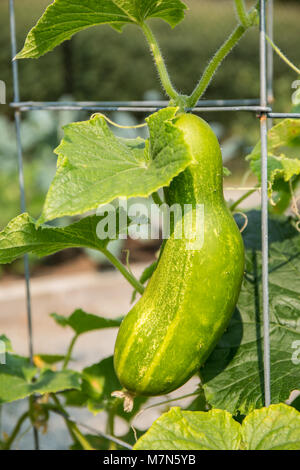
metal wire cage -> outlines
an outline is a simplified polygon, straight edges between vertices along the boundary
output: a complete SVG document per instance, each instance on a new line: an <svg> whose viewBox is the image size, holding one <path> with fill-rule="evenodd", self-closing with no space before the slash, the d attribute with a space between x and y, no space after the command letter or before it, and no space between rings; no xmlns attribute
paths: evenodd
<svg viewBox="0 0 300 470"><path fill-rule="evenodd" d="M259 46L260 56L260 97L255 100L200 100L192 111L199 112L245 112L256 113L260 122L261 150L261 207L262 213L261 226L262 248L262 290L264 341L264 396L265 406L271 405L270 368L269 306L268 271L268 183L267 176L268 162L267 133L273 118L300 118L300 113L273 113L271 105L273 98L273 50L266 38L267 33L272 40L273 34L273 0L260 0L260 42ZM34 110L46 110L117 111L152 113L168 105L167 101L89 102L20 102L18 65L17 61L12 61L14 100L10 105L14 110L18 157L18 169L21 204L21 213L26 211L22 144L20 131L21 127L21 117L22 113ZM24 260L26 292L26 301L28 333L29 356L33 361L33 339L32 316L30 285L30 274L28 256L24 255ZM11 46L12 58L17 54L14 0L9 0ZM118 439L104 434L83 424L76 422L82 426L88 428L94 432L120 444ZM35 449L39 449L38 435L36 429L34 433ZM132 448L128 444L126 448Z"/></svg>

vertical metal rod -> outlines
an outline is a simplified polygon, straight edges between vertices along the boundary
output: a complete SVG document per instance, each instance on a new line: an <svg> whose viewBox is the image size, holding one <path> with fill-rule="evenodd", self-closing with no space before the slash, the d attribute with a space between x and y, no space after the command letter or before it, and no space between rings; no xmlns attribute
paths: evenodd
<svg viewBox="0 0 300 470"><path fill-rule="evenodd" d="M261 142L261 188L262 224L262 279L263 301L263 315L264 337L264 384L265 406L269 406L271 402L270 381L270 348L269 325L269 303L268 280L268 181L267 172L268 162L267 123L267 114L262 112L260 120ZM267 106L267 57L266 32L266 0L260 0L260 94L261 106Z"/></svg>
<svg viewBox="0 0 300 470"><path fill-rule="evenodd" d="M274 52L272 46L268 41L267 46L267 93L268 105L272 105L274 101L273 81L274 67ZM267 33L270 39L273 41L274 35L274 0L268 0L267 7ZM272 119L268 118L268 130L272 127L273 123Z"/></svg>
<svg viewBox="0 0 300 470"><path fill-rule="evenodd" d="M21 137L21 116L19 110L14 113L15 121L17 144L18 172L20 192L20 204L22 213L26 211L25 189L24 180L23 157ZM33 361L33 338L32 315L31 303L30 280L30 275L28 255L24 255L24 272L25 276L26 298L27 321L28 327L29 351L29 356L32 363ZM15 19L14 0L9 0L11 44L12 59L14 59L17 52L16 31ZM17 61L13 60L12 65L13 81L14 99L15 103L20 101L18 66ZM35 450L39 449L38 431L34 427L34 438Z"/></svg>

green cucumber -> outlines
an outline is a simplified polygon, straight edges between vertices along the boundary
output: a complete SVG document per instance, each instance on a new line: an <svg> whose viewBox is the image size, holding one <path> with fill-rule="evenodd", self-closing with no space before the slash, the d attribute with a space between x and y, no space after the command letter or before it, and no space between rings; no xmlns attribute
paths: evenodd
<svg viewBox="0 0 300 470"><path fill-rule="evenodd" d="M132 394L150 396L165 394L183 385L205 361L219 340L227 326L236 304L240 290L244 269L244 246L239 230L224 200L221 150L217 139L211 128L203 119L191 114L182 114L174 121L175 125L182 130L193 157L193 163L183 172L176 177L165 191L166 202L170 205L175 204L192 204L194 214L198 203L204 205L204 241L201 249L187 249L187 239L176 239L176 225L170 237L166 242L157 267L148 284L143 295L122 322L115 345L114 364L117 375L123 387ZM193 224L193 217L184 218L184 224Z"/></svg>

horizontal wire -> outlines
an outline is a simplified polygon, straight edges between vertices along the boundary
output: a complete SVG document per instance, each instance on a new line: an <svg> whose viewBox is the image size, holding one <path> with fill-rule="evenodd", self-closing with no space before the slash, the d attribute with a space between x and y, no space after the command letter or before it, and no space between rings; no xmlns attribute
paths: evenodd
<svg viewBox="0 0 300 470"><path fill-rule="evenodd" d="M224 186L224 190L229 191L249 191L254 190L259 191L262 189L259 187L228 187Z"/></svg>
<svg viewBox="0 0 300 470"><path fill-rule="evenodd" d="M140 101L72 101L51 101L47 102L29 101L13 103L9 104L13 107L19 107L20 105L29 106L41 106L46 105L55 106L66 106L87 107L94 106L101 107L105 106L122 107L164 107L168 106L169 102L165 100L144 100ZM226 100L219 99L215 100L199 100L196 107L211 106L244 106L259 105L259 99L232 99Z"/></svg>
<svg viewBox="0 0 300 470"><path fill-rule="evenodd" d="M11 103L10 106L15 109L17 108L20 112L25 112L37 110L62 111L70 111L74 110L81 111L107 111L130 112L145 112L143 113L155 112L167 106L162 104L155 106L148 105L146 106L141 105L135 106L132 105L128 106L120 106L108 104L109 105L83 105L79 103L46 103L48 102L40 103L31 103L21 102L19 103ZM252 105L230 106L204 106L200 105L192 109L188 109L188 111L201 112L208 112L231 111L231 112L242 111L258 113L267 113L272 111L272 108Z"/></svg>
<svg viewBox="0 0 300 470"><path fill-rule="evenodd" d="M116 437L96 429L93 427L87 424L81 422L75 419L66 412L64 410L56 409L52 409L53 412L61 416L66 419L70 422L76 425L86 429L95 434L107 440L114 442L119 445L130 450L132 450L132 446L126 442Z"/></svg>
<svg viewBox="0 0 300 470"><path fill-rule="evenodd" d="M133 448L131 445L126 442L119 439L114 436L107 434L92 427L91 426L84 423L78 421L73 418L70 417L69 420L78 426L84 428L89 431L94 433L100 437L113 442L129 450L132 450Z"/></svg>
<svg viewBox="0 0 300 470"><path fill-rule="evenodd" d="M300 113L279 113L269 112L268 115L269 118L278 118L282 119L287 118L296 119L300 119Z"/></svg>
<svg viewBox="0 0 300 470"><path fill-rule="evenodd" d="M39 102L30 101L26 102L11 102L9 106L22 112L26 112L38 110L61 111L99 111L138 112L155 112L168 106L168 101L125 101L115 102L111 101L101 102ZM243 100L203 100L196 105L198 106L188 111L201 112L234 112L239 111L259 113L266 113L268 118L280 119L289 118L300 119L300 113L295 113L273 112L271 107L267 107L256 105L257 100L253 99L247 99Z"/></svg>

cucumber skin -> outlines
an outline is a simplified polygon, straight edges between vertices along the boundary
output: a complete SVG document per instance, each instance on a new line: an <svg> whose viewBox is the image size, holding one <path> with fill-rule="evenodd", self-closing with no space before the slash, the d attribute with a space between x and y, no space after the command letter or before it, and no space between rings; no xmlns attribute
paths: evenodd
<svg viewBox="0 0 300 470"><path fill-rule="evenodd" d="M175 125L182 129L195 161L190 167L174 179L165 192L167 204L204 204L204 243L201 250L186 250L186 240L174 239L174 232L166 242L157 267L148 284L143 295L127 315L121 325L115 345L114 364L116 373L123 387L135 395L152 396L166 394L176 389L185 383L205 361L226 329L238 299L244 271L244 246L239 230L225 203L223 193L222 158L218 141L208 124L196 115L186 114L178 118Z"/></svg>

